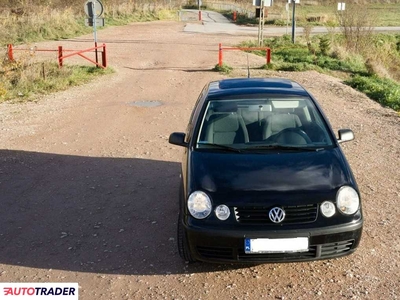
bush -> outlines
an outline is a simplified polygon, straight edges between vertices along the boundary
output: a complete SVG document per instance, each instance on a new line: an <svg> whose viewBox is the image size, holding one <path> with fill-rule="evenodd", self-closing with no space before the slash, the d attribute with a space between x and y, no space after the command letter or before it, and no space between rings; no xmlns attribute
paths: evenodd
<svg viewBox="0 0 400 300"><path fill-rule="evenodd" d="M376 24L376 22L373 15L371 15L371 11L366 10L362 4L351 4L346 6L346 11L338 11L337 15L342 32L345 39L346 46L347 50L366 53L368 51L369 43L373 34L373 24Z"/></svg>
<svg viewBox="0 0 400 300"><path fill-rule="evenodd" d="M328 55L328 52L329 54L331 44L327 36L323 36L320 38L319 45L320 51L322 55Z"/></svg>

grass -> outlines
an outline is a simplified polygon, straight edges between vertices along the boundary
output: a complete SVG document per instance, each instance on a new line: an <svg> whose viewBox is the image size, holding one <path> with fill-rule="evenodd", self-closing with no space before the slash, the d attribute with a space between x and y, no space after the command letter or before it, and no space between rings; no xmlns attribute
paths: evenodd
<svg viewBox="0 0 400 300"><path fill-rule="evenodd" d="M400 112L400 85L399 83L387 78L380 78L376 76L371 76L367 77L365 76L355 75L355 76L345 81L345 83L354 88L366 94L367 96L381 104L388 107Z"/></svg>
<svg viewBox="0 0 400 300"><path fill-rule="evenodd" d="M328 23L332 23L337 24L337 2L331 3L332 4L323 3L319 5L305 5L301 3L296 6L296 18L298 26L303 26L308 18L308 22L315 26L324 26ZM400 26L400 3L366 3L362 9L366 10L370 16L374 16L375 22L374 26ZM286 22L287 14L285 6L282 2L276 2L272 7L268 8L269 16L267 16L265 21L267 25L285 26ZM237 14L237 24L242 25L258 25L258 20L254 18L249 18L243 14ZM227 18L232 19L232 11L224 11L222 12ZM292 16L292 7L290 4L289 11L290 20ZM346 3L346 7L350 7L351 3ZM239 5L236 2L235 5Z"/></svg>
<svg viewBox="0 0 400 300"><path fill-rule="evenodd" d="M0 46L3 47L8 44L12 44L16 45L26 43L47 40L56 40L63 39L89 33L92 31L89 27L84 26L84 19L76 17L71 10L65 10L61 12L48 9L49 10L44 9L40 14L29 15L20 17L12 15L6 15L1 19L3 28L6 30L0 30Z"/></svg>
<svg viewBox="0 0 400 300"><path fill-rule="evenodd" d="M93 66L80 66L66 65L59 69L57 62L47 62L24 65L17 62L12 62L4 61L0 69L0 102L11 100L19 102L32 100L36 99L38 95L48 94L57 91L64 90L70 87L83 84L101 75L113 73L111 68L104 69Z"/></svg>
<svg viewBox="0 0 400 300"><path fill-rule="evenodd" d="M232 73L230 72L234 69L232 67L224 63L223 63L221 67L219 64L214 65L216 66L211 70L218 72L226 74Z"/></svg>
<svg viewBox="0 0 400 300"><path fill-rule="evenodd" d="M115 9L110 12L106 14L105 23L110 26L119 26L128 24L134 22L145 22L159 20L177 20L177 11L174 10L160 9L156 11L138 11L134 10L128 11L123 11Z"/></svg>

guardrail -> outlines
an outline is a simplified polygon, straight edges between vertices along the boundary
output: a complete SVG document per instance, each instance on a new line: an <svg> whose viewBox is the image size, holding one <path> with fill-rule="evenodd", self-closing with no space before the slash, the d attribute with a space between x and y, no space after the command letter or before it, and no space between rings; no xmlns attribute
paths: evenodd
<svg viewBox="0 0 400 300"><path fill-rule="evenodd" d="M14 61L14 51L18 51L41 52L57 52L57 59L59 67L61 68L65 59L73 56L77 55L89 61L99 67L104 69L107 67L106 44L102 44L101 46L97 46L90 48L82 50L71 50L65 49L64 50L62 46L58 46L58 50L44 49L37 49L36 47L32 48L14 48L12 44L7 44L7 56L10 61ZM96 54L96 58L97 59L93 60L84 55L83 53L92 52L94 51ZM98 61L97 51L100 49L102 60L101 65ZM71 52L68 54L63 54L66 52Z"/></svg>
<svg viewBox="0 0 400 300"><path fill-rule="evenodd" d="M271 49L268 47L222 47L222 45L220 42L219 47L219 56L218 65L221 67L223 63L223 51L235 50L248 51L258 50L262 50L266 51L266 64L270 64L271 60Z"/></svg>

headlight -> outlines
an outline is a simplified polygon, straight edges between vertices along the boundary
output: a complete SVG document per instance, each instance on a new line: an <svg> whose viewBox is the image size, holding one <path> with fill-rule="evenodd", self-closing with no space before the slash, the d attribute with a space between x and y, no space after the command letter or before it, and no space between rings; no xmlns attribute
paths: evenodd
<svg viewBox="0 0 400 300"><path fill-rule="evenodd" d="M207 194L201 191L195 191L189 196L188 201L188 209L190 213L194 218L199 219L203 219L205 218L211 213L212 207L211 201Z"/></svg>
<svg viewBox="0 0 400 300"><path fill-rule="evenodd" d="M359 197L356 191L352 188L348 186L343 186L345 187L341 187L337 193L336 199L337 205L338 210L344 214L349 215L354 214L359 208L360 202Z"/></svg>
<svg viewBox="0 0 400 300"><path fill-rule="evenodd" d="M218 205L215 210L215 214L217 217L219 219L223 221L228 219L230 215L230 211L228 207L229 206L223 205Z"/></svg>
<svg viewBox="0 0 400 300"><path fill-rule="evenodd" d="M332 202L328 201L324 201L321 205L320 208L321 212L324 216L329 218L330 217L334 215L336 210L334 204Z"/></svg>

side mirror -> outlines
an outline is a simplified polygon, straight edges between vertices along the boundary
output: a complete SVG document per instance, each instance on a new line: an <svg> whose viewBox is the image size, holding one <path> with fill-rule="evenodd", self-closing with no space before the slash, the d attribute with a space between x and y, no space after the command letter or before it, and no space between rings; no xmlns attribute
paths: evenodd
<svg viewBox="0 0 400 300"><path fill-rule="evenodd" d="M353 140L354 138L354 134L352 130L348 129L340 129L338 132L338 137L339 135L338 142L341 143Z"/></svg>
<svg viewBox="0 0 400 300"><path fill-rule="evenodd" d="M172 144L180 146L186 147L189 145L184 141L185 139L185 133L179 132L173 132L175 133L171 133L169 137L169 143Z"/></svg>

